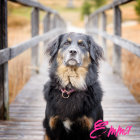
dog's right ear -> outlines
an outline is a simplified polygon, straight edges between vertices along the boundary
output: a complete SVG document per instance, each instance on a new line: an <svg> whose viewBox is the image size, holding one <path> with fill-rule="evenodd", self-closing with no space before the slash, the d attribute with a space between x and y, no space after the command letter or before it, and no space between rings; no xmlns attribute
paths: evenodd
<svg viewBox="0 0 140 140"><path fill-rule="evenodd" d="M50 57L50 63L53 61L56 56L59 49L59 48L61 41L61 40L63 36L63 35L64 34L60 35L57 37L52 41L50 41L47 47L46 53L50 55L51 59Z"/></svg>
<svg viewBox="0 0 140 140"><path fill-rule="evenodd" d="M92 61L93 62L98 65L99 64L99 60L103 58L103 49L95 43L92 37L88 35L87 38L88 40L89 50Z"/></svg>

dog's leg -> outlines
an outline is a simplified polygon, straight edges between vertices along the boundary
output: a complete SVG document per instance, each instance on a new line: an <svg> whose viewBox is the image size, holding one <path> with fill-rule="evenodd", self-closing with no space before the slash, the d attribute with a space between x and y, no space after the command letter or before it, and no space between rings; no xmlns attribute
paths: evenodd
<svg viewBox="0 0 140 140"><path fill-rule="evenodd" d="M53 116L55 117L50 117L49 121L49 125L51 129L54 129L56 126L56 124L59 118L57 117L59 116Z"/></svg>
<svg viewBox="0 0 140 140"><path fill-rule="evenodd" d="M86 117L88 116L83 116L83 117L78 119L78 121L81 125L83 128L88 128L89 131L92 127L93 125L93 119L91 118Z"/></svg>
<svg viewBox="0 0 140 140"><path fill-rule="evenodd" d="M46 134L45 133L44 140L51 140L49 136Z"/></svg>

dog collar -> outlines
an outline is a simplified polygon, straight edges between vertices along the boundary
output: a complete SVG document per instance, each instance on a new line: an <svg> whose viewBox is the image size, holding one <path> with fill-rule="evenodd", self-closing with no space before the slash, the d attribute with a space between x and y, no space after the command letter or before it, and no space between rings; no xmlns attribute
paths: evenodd
<svg viewBox="0 0 140 140"><path fill-rule="evenodd" d="M72 93L76 90L73 89L69 90L69 91L65 89L60 89L62 94L62 97L65 98L69 98L71 93Z"/></svg>

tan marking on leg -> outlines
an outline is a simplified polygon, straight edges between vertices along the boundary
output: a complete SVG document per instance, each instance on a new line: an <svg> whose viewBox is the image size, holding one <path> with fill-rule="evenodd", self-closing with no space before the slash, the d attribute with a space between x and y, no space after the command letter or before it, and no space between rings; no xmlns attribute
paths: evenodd
<svg viewBox="0 0 140 140"><path fill-rule="evenodd" d="M80 124L81 124L83 128L88 128L90 130L92 128L93 124L93 119L91 118L86 117L88 116L83 116L83 117L78 119L79 122L80 120Z"/></svg>
<svg viewBox="0 0 140 140"><path fill-rule="evenodd" d="M46 134L44 138L44 140L51 140L49 136Z"/></svg>
<svg viewBox="0 0 140 140"><path fill-rule="evenodd" d="M50 116L49 125L51 129L54 129L58 120L58 116L53 116L55 117L51 117Z"/></svg>

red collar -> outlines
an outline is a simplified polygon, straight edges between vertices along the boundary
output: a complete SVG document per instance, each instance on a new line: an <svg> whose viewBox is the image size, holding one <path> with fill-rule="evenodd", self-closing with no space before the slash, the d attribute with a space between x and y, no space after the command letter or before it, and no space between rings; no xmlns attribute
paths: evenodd
<svg viewBox="0 0 140 140"><path fill-rule="evenodd" d="M76 91L73 89L69 90L69 91L65 89L60 89L62 93L62 97L65 98L69 98L70 94ZM65 95L64 96L64 94L65 94Z"/></svg>

